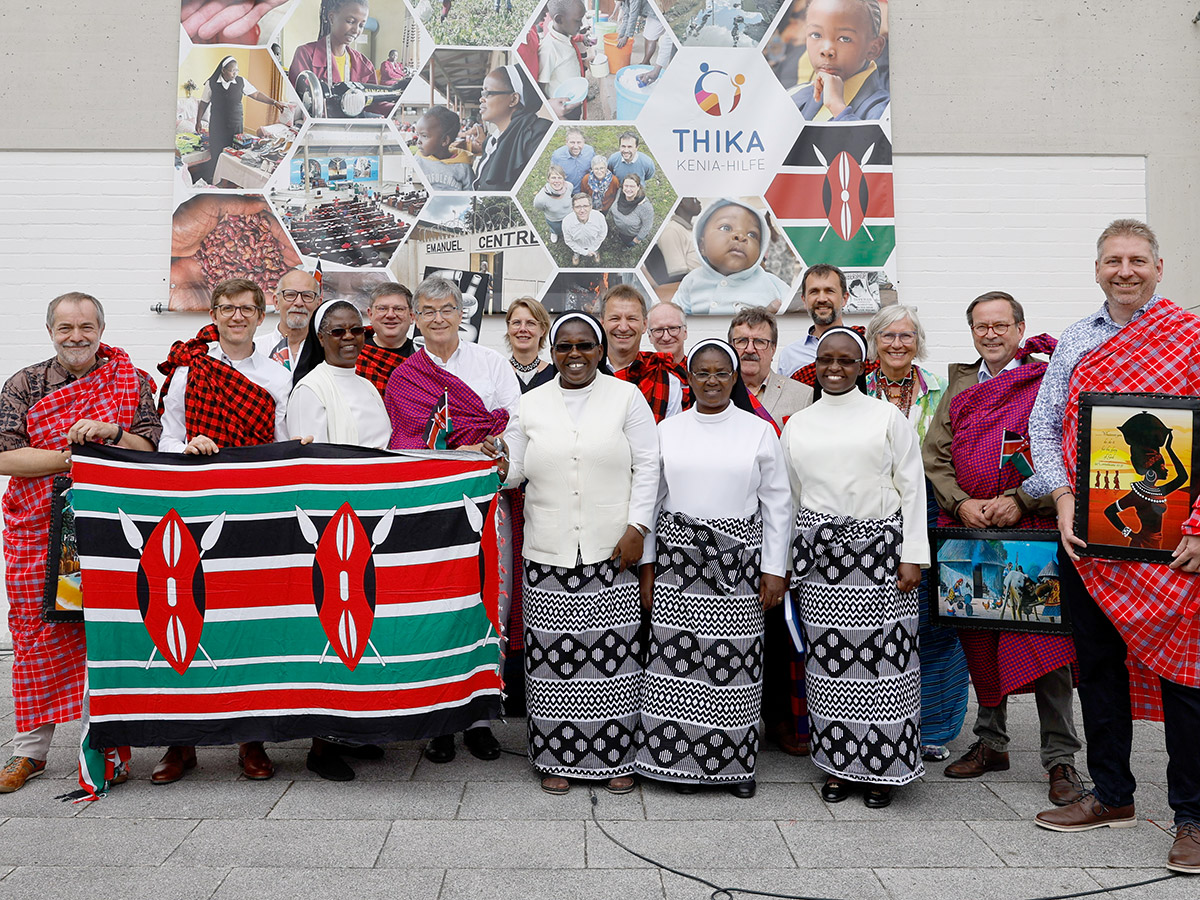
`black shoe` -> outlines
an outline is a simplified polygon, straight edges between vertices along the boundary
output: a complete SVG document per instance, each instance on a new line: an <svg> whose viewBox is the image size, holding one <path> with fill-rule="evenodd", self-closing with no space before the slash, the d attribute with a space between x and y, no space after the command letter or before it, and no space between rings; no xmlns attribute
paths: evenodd
<svg viewBox="0 0 1200 900"><path fill-rule="evenodd" d="M326 739L332 748L338 755L362 760L377 760L383 758L385 753L383 748L374 744L350 744L339 741L330 741Z"/></svg>
<svg viewBox="0 0 1200 900"><path fill-rule="evenodd" d="M698 784L690 782L679 782L674 785L674 789L678 794L685 795L690 795L699 793L700 787Z"/></svg>
<svg viewBox="0 0 1200 900"><path fill-rule="evenodd" d="M877 809L889 806L892 801L892 787L887 785L872 785L867 791L864 797L864 805L869 808Z"/></svg>
<svg viewBox="0 0 1200 900"><path fill-rule="evenodd" d="M501 747L490 728L486 726L481 726L467 729L464 733L464 743L471 754L478 759L488 761L498 759L501 754Z"/></svg>
<svg viewBox="0 0 1200 900"><path fill-rule="evenodd" d="M437 736L430 740L424 751L425 757L431 762L438 764L448 763L456 757L454 734Z"/></svg>
<svg viewBox="0 0 1200 900"><path fill-rule="evenodd" d="M355 776L354 770L335 753L319 753L311 751L307 754L306 767L323 779L336 782L345 782L353 780Z"/></svg>
<svg viewBox="0 0 1200 900"><path fill-rule="evenodd" d="M841 780L835 776L829 775L821 789L821 797L827 802L832 803L836 803L844 801L849 797L851 790L851 786L849 782Z"/></svg>
<svg viewBox="0 0 1200 900"><path fill-rule="evenodd" d="M753 778L748 780L732 784L729 789L731 794L740 799L749 799L754 797L756 792L756 783Z"/></svg>

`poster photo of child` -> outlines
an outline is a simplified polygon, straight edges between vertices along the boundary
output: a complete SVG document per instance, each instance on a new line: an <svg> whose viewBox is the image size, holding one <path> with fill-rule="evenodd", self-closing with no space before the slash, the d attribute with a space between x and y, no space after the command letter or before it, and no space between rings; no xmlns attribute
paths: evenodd
<svg viewBox="0 0 1200 900"><path fill-rule="evenodd" d="M886 49L887 39L882 30L883 18L879 0L811 0L804 14L806 42L805 59L811 72L810 78L791 89L790 95L806 121L817 122L827 121L842 122L877 120L884 116L891 100L888 83L877 62Z"/></svg>

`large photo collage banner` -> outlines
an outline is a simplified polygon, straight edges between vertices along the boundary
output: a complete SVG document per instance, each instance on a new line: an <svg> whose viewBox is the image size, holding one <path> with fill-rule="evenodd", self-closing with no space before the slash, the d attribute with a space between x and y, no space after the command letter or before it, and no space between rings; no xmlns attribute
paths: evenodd
<svg viewBox="0 0 1200 900"><path fill-rule="evenodd" d="M176 165L169 309L205 311L215 282L244 274L269 291L291 266L322 267L325 295L363 303L374 284L394 280L412 287L428 274L445 273L464 288L467 337L475 338L480 314L501 314L518 297L536 297L552 312L595 309L602 292L618 283L634 283L654 302L671 299L691 315L728 315L757 304L782 313L805 312L798 290L803 269L818 262L839 265L850 276L850 312L873 312L895 277L887 0L368 0L182 0L176 127Z"/></svg>

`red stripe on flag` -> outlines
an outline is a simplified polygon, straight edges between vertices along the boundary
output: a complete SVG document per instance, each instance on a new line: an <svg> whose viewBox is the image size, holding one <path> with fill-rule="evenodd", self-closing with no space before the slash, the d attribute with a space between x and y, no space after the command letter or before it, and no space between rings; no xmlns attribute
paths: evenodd
<svg viewBox="0 0 1200 900"><path fill-rule="evenodd" d="M783 172L776 176L767 190L765 198L777 217L782 220L824 220L827 216L823 201L823 187L825 180L825 172ZM894 218L893 175L888 173L863 173L868 188L869 198L865 218Z"/></svg>

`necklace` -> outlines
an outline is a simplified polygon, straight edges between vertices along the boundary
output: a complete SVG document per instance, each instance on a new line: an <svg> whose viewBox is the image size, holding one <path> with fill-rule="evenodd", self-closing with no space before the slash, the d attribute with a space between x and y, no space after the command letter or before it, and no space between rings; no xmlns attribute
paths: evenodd
<svg viewBox="0 0 1200 900"><path fill-rule="evenodd" d="M912 406L914 387L914 380L911 368L906 377L897 382L892 380L880 369L878 373L883 386L885 396L888 401L899 408L902 413L907 416Z"/></svg>
<svg viewBox="0 0 1200 900"><path fill-rule="evenodd" d="M1134 481L1132 485L1133 490L1142 498L1152 503L1165 505L1166 499L1163 495L1160 489L1153 485L1147 486L1144 481Z"/></svg>
<svg viewBox="0 0 1200 900"><path fill-rule="evenodd" d="M513 366L518 372L527 373L533 372L537 370L540 364L540 358L536 357L531 363L527 364L520 363L514 355L510 357L510 361Z"/></svg>

